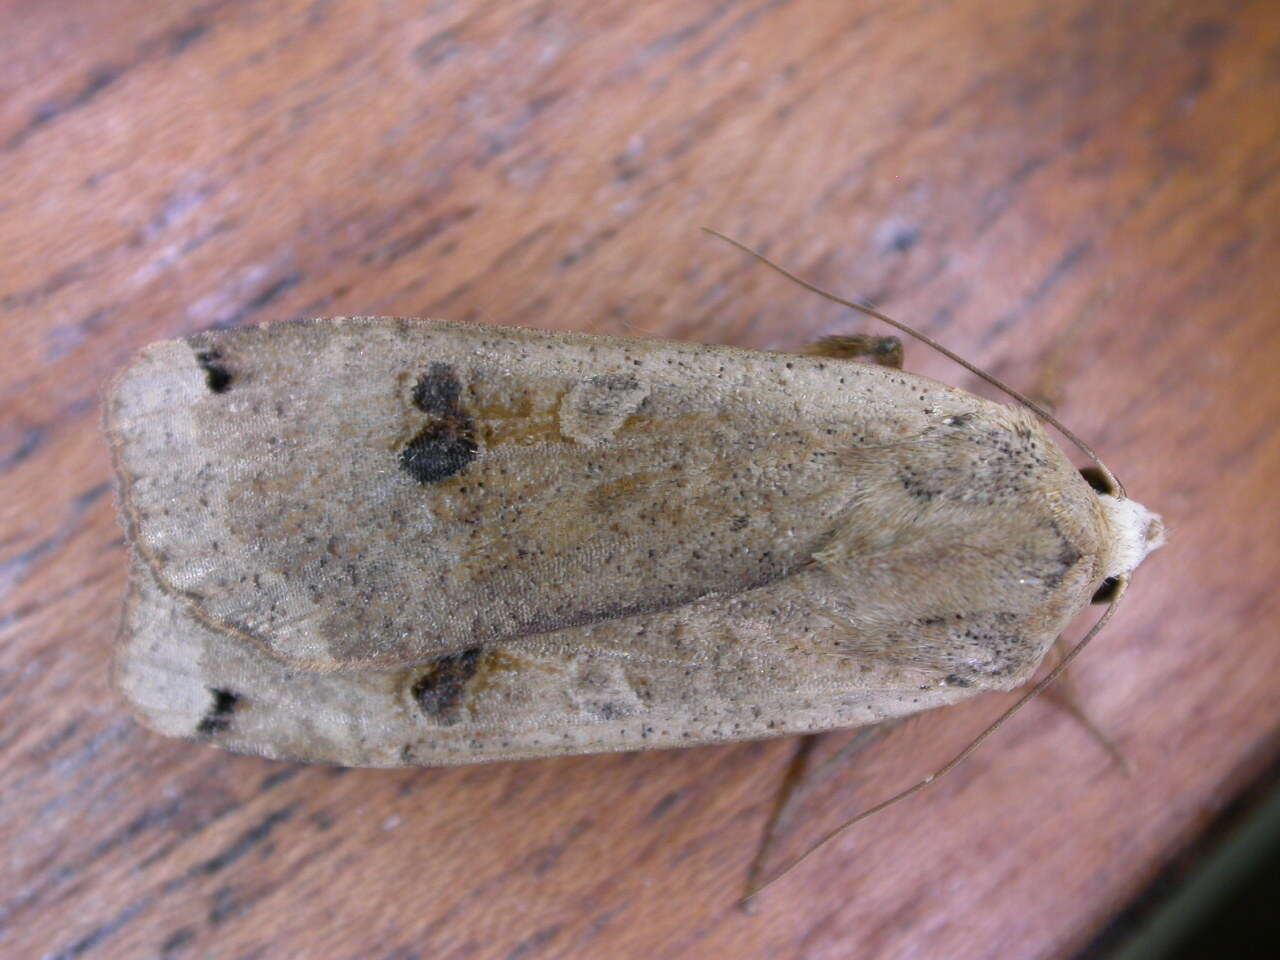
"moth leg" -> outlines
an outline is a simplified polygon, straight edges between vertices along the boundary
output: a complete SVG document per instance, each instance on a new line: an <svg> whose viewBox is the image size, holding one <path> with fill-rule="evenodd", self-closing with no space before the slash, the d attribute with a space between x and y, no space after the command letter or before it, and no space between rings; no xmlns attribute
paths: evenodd
<svg viewBox="0 0 1280 960"><path fill-rule="evenodd" d="M1070 670L1068 670L1050 687L1043 693L1049 701L1073 717L1127 775L1132 775L1133 767L1128 757L1116 743L1113 738L1090 717L1082 706L1075 688ZM1061 660L1069 649L1061 636L1055 642L1050 652L1056 662Z"/></svg>
<svg viewBox="0 0 1280 960"><path fill-rule="evenodd" d="M784 775L774 802L774 806L749 870L746 889L753 892L761 886L767 865L780 841L789 831L791 819L801 797L822 785L859 753L881 738L894 723L887 722L859 729L853 738L836 753L811 771L814 751L822 734L810 734L799 738L795 751ZM750 910L750 901L746 899L744 909Z"/></svg>
<svg viewBox="0 0 1280 960"><path fill-rule="evenodd" d="M802 352L807 355L839 359L862 359L872 363L902 370L904 355L901 340L895 336L880 337L867 334L835 335L824 337L805 348Z"/></svg>

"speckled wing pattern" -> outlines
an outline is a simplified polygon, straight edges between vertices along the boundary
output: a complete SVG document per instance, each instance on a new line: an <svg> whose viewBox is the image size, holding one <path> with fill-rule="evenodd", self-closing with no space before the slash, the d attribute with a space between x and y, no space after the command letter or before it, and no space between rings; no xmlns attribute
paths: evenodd
<svg viewBox="0 0 1280 960"><path fill-rule="evenodd" d="M843 361L705 346L421 321L340 318L203 334L150 346L116 382L105 412L134 567L116 666L118 684L146 722L163 732L269 756L356 765L435 764L690 744L861 725L1023 682L1066 621L1085 604L1101 576L1107 532L1093 493L1029 415L902 372Z"/></svg>
<svg viewBox="0 0 1280 960"><path fill-rule="evenodd" d="M689 649L671 636L703 621L709 625L725 616L724 604L698 602L700 616L637 617L449 654L421 667L381 672L327 673L305 670L262 654L261 650L195 620L185 605L162 592L145 569L135 568L116 660L116 683L147 724L162 734L203 740L232 750L275 758L367 767L458 764L553 755L673 747L856 726L955 702L972 694L952 674L797 647L776 650L725 634Z"/></svg>

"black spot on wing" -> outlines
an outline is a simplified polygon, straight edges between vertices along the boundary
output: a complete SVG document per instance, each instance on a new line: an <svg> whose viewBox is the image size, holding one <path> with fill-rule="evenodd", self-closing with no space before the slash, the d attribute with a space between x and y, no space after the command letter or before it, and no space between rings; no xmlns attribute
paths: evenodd
<svg viewBox="0 0 1280 960"><path fill-rule="evenodd" d="M424 485L441 481L464 471L476 455L477 449L469 425L463 426L451 420L428 425L400 453L400 467L420 483Z"/></svg>
<svg viewBox="0 0 1280 960"><path fill-rule="evenodd" d="M428 371L419 378L412 393L412 402L420 411L440 417L456 417L461 413L459 401L461 390L461 384L455 372L445 363L433 363Z"/></svg>
<svg viewBox="0 0 1280 960"><path fill-rule="evenodd" d="M483 651L481 647L472 647L455 654L450 654L433 660L415 681L410 689L410 696L425 715L438 722L445 724L455 723L459 718L467 682L476 674Z"/></svg>
<svg viewBox="0 0 1280 960"><path fill-rule="evenodd" d="M196 352L196 359L201 369L205 372L208 389L214 393L223 393L228 389L233 379L232 375L223 362L222 354L215 350Z"/></svg>
<svg viewBox="0 0 1280 960"><path fill-rule="evenodd" d="M473 421L461 405L461 384L455 371L447 364L435 363L417 381L411 395L413 406L434 418L400 451L400 468L423 485L441 481L464 471L477 454Z"/></svg>
<svg viewBox="0 0 1280 960"><path fill-rule="evenodd" d="M212 697L212 703L197 726L197 732L202 735L210 735L224 731L230 727L230 717L240 700L240 696L232 691L220 688L210 688L209 692Z"/></svg>

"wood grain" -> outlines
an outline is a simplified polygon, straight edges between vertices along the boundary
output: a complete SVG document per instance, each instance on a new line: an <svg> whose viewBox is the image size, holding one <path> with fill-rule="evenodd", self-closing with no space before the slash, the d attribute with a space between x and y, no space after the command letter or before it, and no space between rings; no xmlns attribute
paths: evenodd
<svg viewBox="0 0 1280 960"><path fill-rule="evenodd" d="M1083 947L1277 750L1280 702L1277 500L1280 334L1280 9L1270 2L846 3L819 0L663 3L180 2L8 0L0 4L0 484L0 954L16 957L509 957L1062 957ZM105 380L143 343L208 327L322 314L389 314L644 334L781 349L866 327L858 318L801 292L698 232L705 223L753 243L827 287L869 298L1053 404L1170 529L1170 544L1147 562L1115 622L1074 673L1079 699L1136 766L1127 778L1063 710L1038 702L957 773L842 839L769 892L751 917L734 907L794 741L440 770L352 772L269 763L165 741L137 727L108 685L109 652L126 570L96 406ZM1000 708L990 699L898 727L827 786L785 841L793 846L934 767ZM972 378L915 348L907 367L972 389Z"/></svg>

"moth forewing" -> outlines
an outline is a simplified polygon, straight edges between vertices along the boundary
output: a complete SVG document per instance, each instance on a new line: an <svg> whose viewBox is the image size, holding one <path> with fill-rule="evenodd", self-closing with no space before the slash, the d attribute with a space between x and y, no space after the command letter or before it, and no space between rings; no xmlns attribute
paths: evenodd
<svg viewBox="0 0 1280 960"><path fill-rule="evenodd" d="M1062 628L1107 578L1127 573L1158 540L1158 521L1135 504L1094 490L1045 434L1035 416L914 375L845 360L665 342L412 320L332 319L223 331L152 345L117 379L105 409L135 573L116 664L119 685L141 716L159 731L258 754L358 766L455 763L707 743L869 724L1025 682Z"/></svg>

